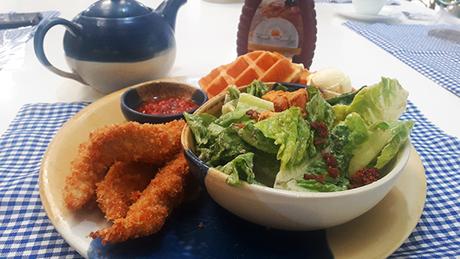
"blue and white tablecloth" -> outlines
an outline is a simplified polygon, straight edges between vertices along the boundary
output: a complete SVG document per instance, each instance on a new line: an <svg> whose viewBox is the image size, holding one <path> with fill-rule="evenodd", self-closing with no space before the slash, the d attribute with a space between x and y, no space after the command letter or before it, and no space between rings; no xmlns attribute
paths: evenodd
<svg viewBox="0 0 460 259"><path fill-rule="evenodd" d="M361 22L347 21L345 25L374 43L399 59L414 69L456 95L460 97L460 27L452 25L401 25L377 23L371 24Z"/></svg>
<svg viewBox="0 0 460 259"><path fill-rule="evenodd" d="M55 104L32 104L23 106L8 129L0 138L0 258L9 257L62 257L71 258L79 256L64 240L56 231L48 219L42 206L39 195L38 178L41 159L49 143L58 129L72 116L89 103L57 103ZM422 258L460 257L460 140L444 133L434 125L427 120L413 104L409 103L407 111L403 116L404 119L410 119L416 122L411 136L412 142L424 163L428 185L426 206L420 221L408 240L392 255L396 258Z"/></svg>
<svg viewBox="0 0 460 259"><path fill-rule="evenodd" d="M25 52L24 50L26 42L30 40L33 36L36 29L38 25L34 26L28 26L11 29L6 29L0 30L0 70L4 69L7 65L11 67L19 67L22 63ZM42 17L42 21L40 23L48 19L59 15L59 12L55 11L46 11L41 13Z"/></svg>

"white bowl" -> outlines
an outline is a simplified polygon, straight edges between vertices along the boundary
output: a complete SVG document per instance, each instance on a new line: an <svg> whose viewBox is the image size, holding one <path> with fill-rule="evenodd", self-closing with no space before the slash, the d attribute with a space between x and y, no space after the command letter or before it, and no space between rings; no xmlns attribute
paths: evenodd
<svg viewBox="0 0 460 259"><path fill-rule="evenodd" d="M360 14L373 15L374 15L378 14L384 5L386 1L387 0L352 0L352 3L356 12Z"/></svg>
<svg viewBox="0 0 460 259"><path fill-rule="evenodd" d="M194 140L190 129L187 125L182 132L182 143L192 171L197 175L204 177L204 183L209 194L218 204L234 214L253 223L273 228L287 230L310 230L326 228L342 224L356 218L372 208L391 190L407 162L410 154L410 146L409 142L405 144L396 157L388 166L391 167L386 175L377 181L362 187L345 191L324 193L287 191L258 185L245 183L235 187L226 183L227 175L214 168L209 168L193 154L194 146ZM204 104L194 113L207 113L218 115L223 102L224 95L220 94Z"/></svg>

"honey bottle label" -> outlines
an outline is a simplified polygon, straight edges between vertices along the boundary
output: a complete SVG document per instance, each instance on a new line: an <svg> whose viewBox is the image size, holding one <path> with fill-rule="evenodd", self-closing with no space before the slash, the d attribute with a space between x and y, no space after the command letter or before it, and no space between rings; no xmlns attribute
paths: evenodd
<svg viewBox="0 0 460 259"><path fill-rule="evenodd" d="M301 49L303 38L303 22L300 9L296 0L262 0L255 13L250 26L248 41L248 51L260 50L275 51L280 53L290 58L301 53Z"/></svg>

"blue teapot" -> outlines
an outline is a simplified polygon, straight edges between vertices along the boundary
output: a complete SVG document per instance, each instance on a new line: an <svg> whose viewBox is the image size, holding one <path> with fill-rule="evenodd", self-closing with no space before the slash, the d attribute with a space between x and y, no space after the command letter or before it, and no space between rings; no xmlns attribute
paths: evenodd
<svg viewBox="0 0 460 259"><path fill-rule="evenodd" d="M158 78L166 75L174 63L176 52L174 34L176 15L179 8L187 0L164 0L155 11L134 0L100 0L79 14L71 21L60 18L52 18L42 23L37 29L34 39L34 45L35 53L39 61L51 71L61 76L73 79L90 86L103 93L108 93L133 84ZM72 72L65 72L53 66L46 57L43 47L44 37L48 30L55 25L63 25L66 29L63 42L66 60Z"/></svg>

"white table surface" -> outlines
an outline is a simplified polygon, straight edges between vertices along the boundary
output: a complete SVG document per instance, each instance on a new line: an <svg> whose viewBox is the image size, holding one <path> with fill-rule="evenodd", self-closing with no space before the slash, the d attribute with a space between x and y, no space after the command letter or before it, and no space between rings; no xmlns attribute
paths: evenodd
<svg viewBox="0 0 460 259"><path fill-rule="evenodd" d="M460 98L430 80L371 42L342 25L345 20L337 15L338 12L352 12L351 4L317 4L318 36L313 64L311 70L315 70L326 67L336 67L346 72L351 77L354 87L379 82L381 75L396 78L411 93L409 97L432 122L449 134L460 137L460 120L455 118L455 112L460 111ZM196 0L190 0L179 11L176 27L177 55L175 64L169 75L199 77L209 72L212 68L233 60L236 56L236 35L242 3L219 4ZM4 132L22 105L28 103L49 102L94 101L103 96L90 88L72 80L62 78L49 71L39 63L34 54L32 39L25 46L22 59L10 66L0 69L0 134ZM0 12L19 12L57 10L61 12L61 17L70 19L91 4L91 0L66 1L36 0L1 0ZM53 64L61 68L66 68L62 45L63 28L53 28L45 39L45 51ZM397 15L403 10L429 12L419 2L403 2L402 6L385 6L382 12ZM154 8L160 1L141 1ZM401 15L403 23L412 23Z"/></svg>

